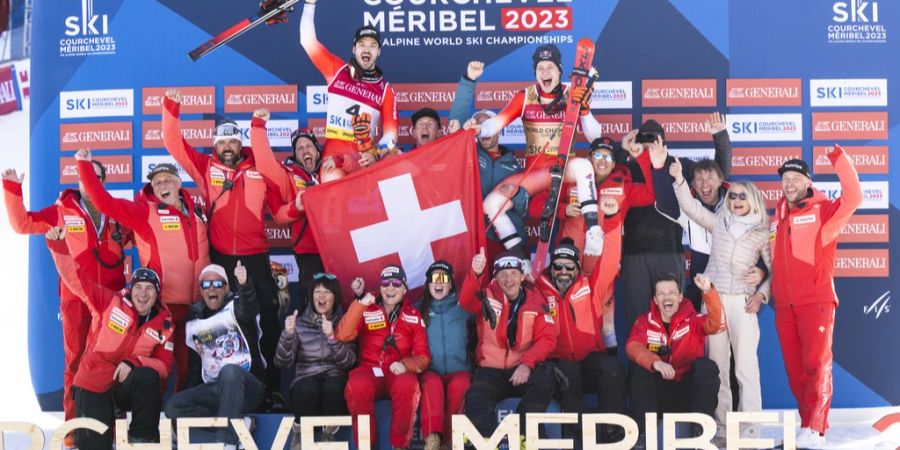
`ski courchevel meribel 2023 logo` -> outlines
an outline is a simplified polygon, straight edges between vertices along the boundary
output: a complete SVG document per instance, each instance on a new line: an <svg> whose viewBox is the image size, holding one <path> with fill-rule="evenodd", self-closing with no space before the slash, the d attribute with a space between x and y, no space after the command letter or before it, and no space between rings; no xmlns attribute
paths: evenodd
<svg viewBox="0 0 900 450"><path fill-rule="evenodd" d="M64 20L64 34L59 41L59 56L81 56L112 55L116 53L117 48L115 38L109 33L109 15L95 9L94 0L81 0L81 6L80 11L72 11L72 15L67 16ZM75 5L75 2L65 2L69 5Z"/></svg>
<svg viewBox="0 0 900 450"><path fill-rule="evenodd" d="M885 25L878 20L886 13L880 10L880 5L878 1L870 0L842 0L833 2L831 22L827 26L827 41L831 44L857 44L861 43L874 44L886 44L888 31ZM892 7L894 2L889 2L885 6Z"/></svg>

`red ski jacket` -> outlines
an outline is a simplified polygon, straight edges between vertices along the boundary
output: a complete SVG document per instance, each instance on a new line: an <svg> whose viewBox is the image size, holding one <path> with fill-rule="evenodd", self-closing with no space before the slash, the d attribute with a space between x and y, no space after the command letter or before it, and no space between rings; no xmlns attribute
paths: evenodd
<svg viewBox="0 0 900 450"><path fill-rule="evenodd" d="M510 303L494 279L491 283L483 290L497 317L497 327L492 330L488 321L483 318L481 302L476 295L480 288L480 279L487 279L486 272L480 277L470 271L462 286L459 303L462 308L478 316L477 322L478 342L476 354L476 362L479 367L507 369L523 364L532 369L549 357L556 347L559 331L544 300L539 293L532 288L522 285L526 295L525 302L519 309L517 319L518 327L514 346L510 346L507 331L509 319Z"/></svg>
<svg viewBox="0 0 900 450"><path fill-rule="evenodd" d="M652 299L650 310L638 318L632 328L626 344L626 351L628 358L652 373L652 364L659 360L670 363L676 371L675 380L679 382L695 360L704 356L706 336L718 333L725 330L725 320L724 311L717 291L713 288L702 296L708 310L708 314L698 314L688 298L683 298L678 310L672 318L667 331L656 303ZM660 354L666 347L669 351L668 355Z"/></svg>
<svg viewBox="0 0 900 450"><path fill-rule="evenodd" d="M87 193L94 201L98 209L118 219L122 223L134 230L141 264L156 271L160 278L162 289L160 300L166 304L190 305L198 299L200 294L198 277L203 268L210 263L205 218L196 206L188 192L182 188L180 195L187 211L187 216L176 208L167 206L155 197L150 185L146 184L134 201L115 198L108 193L94 176L89 161L78 161L78 168L80 179Z"/></svg>
<svg viewBox="0 0 900 450"><path fill-rule="evenodd" d="M841 229L862 202L862 190L858 175L850 159L843 149L838 146L828 156L839 178L842 192L841 197L833 200L827 199L823 193L813 187L806 198L790 209L783 197L777 207L770 240L773 244L772 292L776 309L822 302L838 302L833 283L833 278L837 239Z"/></svg>
<svg viewBox="0 0 900 450"><path fill-rule="evenodd" d="M621 212L605 220L603 224L605 236L601 260L589 277L582 275L572 284L564 295L559 292L552 282L549 267L536 283L536 287L546 300L551 315L555 320L559 329L558 343L550 357L572 361L581 361L592 352L605 351L602 335L603 319L603 304L613 293L615 280L619 271L621 255Z"/></svg>
<svg viewBox="0 0 900 450"><path fill-rule="evenodd" d="M167 98L164 102L162 121L164 144L167 150L192 178L210 206L208 213L210 231L210 243L215 250L224 255L248 255L268 252L268 241L265 229L265 209L267 205L274 216L281 205L276 187L266 182L255 166L251 148L243 147L242 160L233 168L222 163L215 157L197 152L182 136L179 118L180 105Z"/></svg>
<svg viewBox="0 0 900 450"><path fill-rule="evenodd" d="M420 313L404 299L393 312L393 316L389 315L381 304L375 303L366 307L358 301L352 302L347 312L335 327L335 337L338 341L349 342L359 338L357 354L360 366L379 367L384 373L388 373L390 365L397 361L402 362L410 373L420 373L426 370L430 363L430 356L425 325ZM392 336L393 342L389 341Z"/></svg>

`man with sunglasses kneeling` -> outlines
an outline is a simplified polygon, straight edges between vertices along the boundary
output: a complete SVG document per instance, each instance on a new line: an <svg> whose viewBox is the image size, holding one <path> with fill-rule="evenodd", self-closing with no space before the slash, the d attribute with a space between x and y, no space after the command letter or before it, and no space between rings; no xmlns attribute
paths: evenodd
<svg viewBox="0 0 900 450"><path fill-rule="evenodd" d="M215 264L208 265L200 272L201 300L191 307L186 325L187 345L194 351L190 354L188 388L171 397L164 408L168 418L195 417L217 417L238 418L257 409L265 396L264 365L259 346L261 331L258 326L259 306L253 285L244 266L238 260L233 273L238 285L236 291L230 291L225 268ZM235 449L240 441L231 426L216 429L215 442L224 443L226 450Z"/></svg>

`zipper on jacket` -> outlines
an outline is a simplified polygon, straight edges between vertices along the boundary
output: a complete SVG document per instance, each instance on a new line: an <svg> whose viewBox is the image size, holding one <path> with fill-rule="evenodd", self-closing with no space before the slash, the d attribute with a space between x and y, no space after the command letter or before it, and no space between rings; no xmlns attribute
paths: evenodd
<svg viewBox="0 0 900 450"><path fill-rule="evenodd" d="M441 326L442 340L441 338L442 349L443 365L442 370L447 371L448 366L446 344L446 340L445 325L446 315L442 311L441 316L441 321L440 319Z"/></svg>
<svg viewBox="0 0 900 450"><path fill-rule="evenodd" d="M571 330L572 326L568 326L566 331L567 331L568 338L571 346L570 352L570 356L574 361L575 355L575 342L572 338ZM576 322L576 317L574 308L569 301L565 300L569 309L571 313L571 317L573 324Z"/></svg>

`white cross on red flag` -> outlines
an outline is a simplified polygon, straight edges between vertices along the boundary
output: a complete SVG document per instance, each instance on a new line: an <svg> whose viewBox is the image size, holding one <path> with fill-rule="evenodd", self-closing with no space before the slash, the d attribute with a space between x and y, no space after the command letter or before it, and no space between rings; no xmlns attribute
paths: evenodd
<svg viewBox="0 0 900 450"><path fill-rule="evenodd" d="M339 277L345 303L354 297L349 285L356 276L364 277L367 290L378 296L381 270L388 264L400 264L405 270L409 288L408 301L417 301L421 298L427 267L436 260L443 259L453 265L457 289L471 267L471 258L485 242L484 224L474 132L457 132L403 155L394 156L344 178L307 190L302 199L325 269Z"/></svg>

